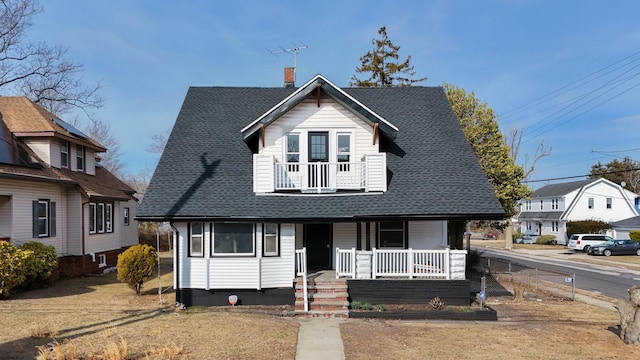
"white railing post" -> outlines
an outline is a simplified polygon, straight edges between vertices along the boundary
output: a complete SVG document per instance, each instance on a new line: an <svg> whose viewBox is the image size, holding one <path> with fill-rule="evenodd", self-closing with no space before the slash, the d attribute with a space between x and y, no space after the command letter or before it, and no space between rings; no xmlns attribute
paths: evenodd
<svg viewBox="0 0 640 360"><path fill-rule="evenodd" d="M302 249L296 250L296 258L297 262L296 267L296 276L302 276L303 282L303 295L304 311L307 312L309 311L308 296L307 270L306 250L305 246Z"/></svg>
<svg viewBox="0 0 640 360"><path fill-rule="evenodd" d="M352 248L351 251L351 258L350 262L351 266L351 273L352 279L355 279L356 277L356 272L357 266L356 259L356 248Z"/></svg>
<svg viewBox="0 0 640 360"><path fill-rule="evenodd" d="M340 248L336 247L336 279L339 279L341 271L342 271L342 258L340 252Z"/></svg>
<svg viewBox="0 0 640 360"><path fill-rule="evenodd" d="M444 263L445 261L444 268L446 273L445 274L445 278L448 280L450 280L451 276L450 275L450 258L451 256L450 249L448 246L445 250L445 256Z"/></svg>
<svg viewBox="0 0 640 360"><path fill-rule="evenodd" d="M413 253L412 248L409 248L408 251L408 255L409 279L413 279L414 275L414 264Z"/></svg>
<svg viewBox="0 0 640 360"><path fill-rule="evenodd" d="M377 252L375 247L373 248L372 249L372 278L375 279L377 278L377 273L378 257Z"/></svg>

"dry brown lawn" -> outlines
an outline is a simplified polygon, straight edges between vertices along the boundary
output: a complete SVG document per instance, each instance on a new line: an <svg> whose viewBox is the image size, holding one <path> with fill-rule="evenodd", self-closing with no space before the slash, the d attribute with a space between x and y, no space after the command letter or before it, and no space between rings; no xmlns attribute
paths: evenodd
<svg viewBox="0 0 640 360"><path fill-rule="evenodd" d="M299 323L290 318L266 314L266 311L280 312L266 307L206 308L175 309L173 293L164 293L165 305L159 302L157 278L147 282L142 297L136 297L132 290L117 281L113 274L62 281L48 288L19 294L9 300L0 301L0 359L35 359L38 355L38 347L57 342L75 350L79 359L104 359L105 349L117 346L126 349L127 359L295 359ZM619 322L618 313L543 295L527 297L525 302L515 303L508 298L490 298L487 303L498 311L499 322L396 321L349 320L340 325L346 359L640 359L640 346L624 345L616 334ZM170 262L165 261L161 282L164 289L171 284Z"/></svg>
<svg viewBox="0 0 640 360"><path fill-rule="evenodd" d="M617 337L619 318L616 312L604 310L589 305L546 296L539 296L517 304L509 298L499 298L489 299L490 306L498 311L499 321L495 322L389 321L350 321L341 325L341 331L347 360L362 359L640 359L640 345L626 345Z"/></svg>
<svg viewBox="0 0 640 360"><path fill-rule="evenodd" d="M9 300L0 301L0 359L34 359L38 353L37 347L57 341L62 344L71 341L68 347L77 349L78 357L94 353L98 359L106 349L125 340L129 359L292 359L295 355L299 325L291 319L256 313L246 313L246 309L222 307L214 310L199 308L180 310L174 308L174 293L163 294L165 304L160 303L157 278L147 282L143 288L144 295L138 298L131 289L116 280L115 272L103 276L87 277L62 281L48 288L19 294ZM164 265L162 280L163 289L171 284L170 266Z"/></svg>

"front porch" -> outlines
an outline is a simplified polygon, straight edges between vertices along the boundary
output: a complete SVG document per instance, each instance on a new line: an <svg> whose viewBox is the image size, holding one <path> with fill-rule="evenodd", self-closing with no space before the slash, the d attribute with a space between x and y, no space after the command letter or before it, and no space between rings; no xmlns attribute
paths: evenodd
<svg viewBox="0 0 640 360"><path fill-rule="evenodd" d="M390 249L378 249L374 248L370 251L336 248L335 269L325 270L308 273L307 268L307 248L296 249L296 311L307 316L345 316L348 312L349 301L358 301L373 304L401 304L424 303L429 300L438 297L450 305L470 305L470 281L465 279L466 251L446 249L440 250Z"/></svg>

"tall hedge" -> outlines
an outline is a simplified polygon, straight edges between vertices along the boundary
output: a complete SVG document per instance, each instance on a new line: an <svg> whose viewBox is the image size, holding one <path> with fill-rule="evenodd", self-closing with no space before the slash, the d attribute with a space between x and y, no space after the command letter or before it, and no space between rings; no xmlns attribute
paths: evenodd
<svg viewBox="0 0 640 360"><path fill-rule="evenodd" d="M629 234L630 239L640 242L640 231L638 230L631 230L630 229Z"/></svg>
<svg viewBox="0 0 640 360"><path fill-rule="evenodd" d="M130 288L134 290L137 296L140 296L143 282L152 276L157 264L157 254L154 248L148 245L139 244L131 247L122 253L118 255L117 272L117 278L122 282L127 284Z"/></svg>
<svg viewBox="0 0 640 360"><path fill-rule="evenodd" d="M570 221L566 223L567 231L567 236L570 237L574 234L595 234L602 233L611 227L605 222L594 220L582 220L580 221Z"/></svg>

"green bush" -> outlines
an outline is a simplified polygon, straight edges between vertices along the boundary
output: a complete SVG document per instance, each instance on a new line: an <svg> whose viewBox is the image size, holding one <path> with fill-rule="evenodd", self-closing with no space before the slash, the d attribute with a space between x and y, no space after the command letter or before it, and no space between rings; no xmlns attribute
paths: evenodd
<svg viewBox="0 0 640 360"><path fill-rule="evenodd" d="M26 276L25 268L24 264L27 258L31 255L31 251L27 250L22 250L16 247L12 244L4 241L0 241L0 298L6 298L10 295L10 290L24 283Z"/></svg>
<svg viewBox="0 0 640 360"><path fill-rule="evenodd" d="M118 280L126 284L135 291L136 295L140 296L143 282L152 276L157 264L157 254L154 248L148 245L141 245L139 244L131 247L122 253L118 255L117 272L117 276Z"/></svg>
<svg viewBox="0 0 640 360"><path fill-rule="evenodd" d="M555 244L557 243L555 235L547 234L548 235L543 235L538 237L536 240L536 244L546 245Z"/></svg>
<svg viewBox="0 0 640 360"><path fill-rule="evenodd" d="M373 306L371 305L372 304L366 303L362 305L362 310L364 310L369 311L373 309Z"/></svg>
<svg viewBox="0 0 640 360"><path fill-rule="evenodd" d="M519 231L517 231L512 233L512 240L515 244L516 239L523 238L524 236L524 234Z"/></svg>
<svg viewBox="0 0 640 360"><path fill-rule="evenodd" d="M640 242L640 230L631 230L630 229L629 234L630 239Z"/></svg>
<svg viewBox="0 0 640 360"><path fill-rule="evenodd" d="M25 259L24 268L26 278L23 285L26 288L36 288L41 287L47 284L50 277L58 265L58 258L54 246L50 246L34 241L23 244L20 248L21 250L29 252L29 256Z"/></svg>
<svg viewBox="0 0 640 360"><path fill-rule="evenodd" d="M362 305L360 301L352 301L350 304L350 308L354 310L358 310L360 309Z"/></svg>

